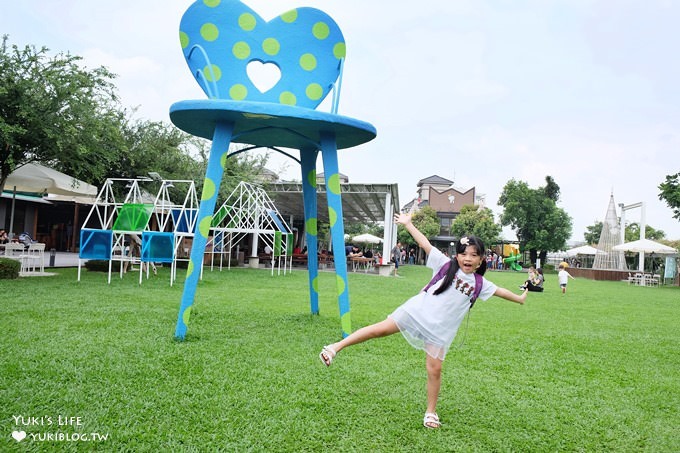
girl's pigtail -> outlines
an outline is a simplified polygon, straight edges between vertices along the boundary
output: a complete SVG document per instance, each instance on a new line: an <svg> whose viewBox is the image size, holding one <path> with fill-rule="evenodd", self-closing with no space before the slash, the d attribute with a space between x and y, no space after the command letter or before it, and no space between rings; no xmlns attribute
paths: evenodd
<svg viewBox="0 0 680 453"><path fill-rule="evenodd" d="M457 260L454 258L451 259L451 264L441 284L433 293L433 295L437 295L443 292L450 287L454 280L457 270L458 272L459 266Z"/></svg>

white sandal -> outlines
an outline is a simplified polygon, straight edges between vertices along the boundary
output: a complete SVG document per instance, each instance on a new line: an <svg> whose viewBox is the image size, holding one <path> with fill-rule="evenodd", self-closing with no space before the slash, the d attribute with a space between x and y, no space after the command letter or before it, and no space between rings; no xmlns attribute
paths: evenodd
<svg viewBox="0 0 680 453"><path fill-rule="evenodd" d="M332 347L328 346L324 346L322 349L321 354L320 352L319 357L323 364L327 366L327 367L330 366L333 360L337 353Z"/></svg>
<svg viewBox="0 0 680 453"><path fill-rule="evenodd" d="M439 420L438 416L436 413L432 413L426 412L423 421L423 426L430 429L435 429L440 428L442 424Z"/></svg>

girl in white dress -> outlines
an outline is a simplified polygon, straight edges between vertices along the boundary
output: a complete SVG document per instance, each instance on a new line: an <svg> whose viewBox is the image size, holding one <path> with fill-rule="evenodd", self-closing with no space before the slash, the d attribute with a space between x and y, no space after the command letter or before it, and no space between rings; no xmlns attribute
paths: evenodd
<svg viewBox="0 0 680 453"><path fill-rule="evenodd" d="M339 342L325 346L319 356L321 360L326 366L330 365L336 355L345 347L363 342L373 338L383 337L400 332L411 345L426 352L427 386L427 407L423 423L426 428L439 428L441 424L436 413L436 406L440 390L442 363L462 321L470 307L475 294L484 301L494 295L519 304L524 304L528 291L518 295L483 278L475 278L474 274L484 275L486 268L486 263L484 259L485 248L481 240L473 236L462 237L457 244L455 259L450 259L431 245L429 241L412 223L410 214L397 214L394 221L403 225L428 256L426 265L432 269L435 276L445 265L449 265L443 278L411 298L399 307L383 321L362 328L354 332ZM482 281L482 288L475 290L476 281Z"/></svg>

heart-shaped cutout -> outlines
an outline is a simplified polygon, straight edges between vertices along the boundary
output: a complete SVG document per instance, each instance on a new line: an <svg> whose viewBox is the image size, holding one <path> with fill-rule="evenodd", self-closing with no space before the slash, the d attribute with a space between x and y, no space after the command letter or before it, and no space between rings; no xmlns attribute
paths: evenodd
<svg viewBox="0 0 680 453"><path fill-rule="evenodd" d="M21 442L24 438L25 439L27 435L25 431L14 431L12 432L12 436L17 442Z"/></svg>
<svg viewBox="0 0 680 453"><path fill-rule="evenodd" d="M277 84L281 77L281 72L277 65L273 63L264 63L258 60L249 62L246 68L247 75L253 84L262 94L272 89Z"/></svg>
<svg viewBox="0 0 680 453"><path fill-rule="evenodd" d="M267 22L242 2L235 0L197 0L187 10L180 21L180 41L186 61L196 80L209 98L242 101L269 102L312 108L316 108L330 92L340 73L341 63L346 54L344 38L339 28L332 18L320 10L305 7L292 10L282 14ZM248 66L255 61L273 64L280 70L280 78L268 89L263 90L255 85L248 72Z"/></svg>

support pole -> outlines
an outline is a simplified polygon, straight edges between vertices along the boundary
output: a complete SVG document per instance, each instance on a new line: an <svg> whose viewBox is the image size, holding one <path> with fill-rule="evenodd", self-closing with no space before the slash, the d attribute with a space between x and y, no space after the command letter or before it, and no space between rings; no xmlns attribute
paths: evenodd
<svg viewBox="0 0 680 453"><path fill-rule="evenodd" d="M384 232L382 252L381 256L383 265L389 263L389 258L391 251L391 247L394 238L393 231L395 227L393 216L392 211L393 213L392 198L389 192L386 194L385 203L384 226Z"/></svg>
<svg viewBox="0 0 680 453"><path fill-rule="evenodd" d="M351 332L351 323L349 294L347 270L347 260L345 254L343 217L341 197L341 188L337 152L337 147L334 134L329 132L321 132L321 146L328 203L328 207L331 230L332 247L334 251L334 261L336 272L336 281L338 297L338 302L341 321L342 336L346 338Z"/></svg>
<svg viewBox="0 0 680 453"><path fill-rule="evenodd" d="M310 308L312 314L319 314L318 289L318 234L316 165L318 154L318 150L312 148L300 150L301 160L301 166L304 208L305 225L307 248L307 253L308 273L310 296Z"/></svg>
<svg viewBox="0 0 680 453"><path fill-rule="evenodd" d="M233 129L233 122L220 121L216 123L203 188L193 240L184 288L175 333L175 338L183 340L187 332L190 315L202 266L204 252L207 242L220 185L226 164L228 149L231 141Z"/></svg>

